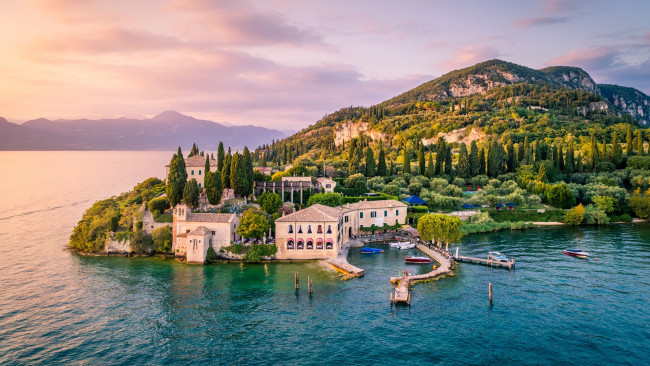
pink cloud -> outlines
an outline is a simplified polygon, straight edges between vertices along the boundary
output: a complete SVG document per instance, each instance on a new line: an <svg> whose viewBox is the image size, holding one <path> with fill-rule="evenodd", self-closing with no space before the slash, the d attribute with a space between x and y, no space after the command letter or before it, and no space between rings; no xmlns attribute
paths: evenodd
<svg viewBox="0 0 650 366"><path fill-rule="evenodd" d="M573 51L553 59L548 63L551 65L560 65L577 66L582 67L588 70L599 69L604 69L610 67L615 63L617 54L615 49L608 47L593 47L595 48L590 48Z"/></svg>
<svg viewBox="0 0 650 366"><path fill-rule="evenodd" d="M446 70L453 70L469 66L484 61L500 57L499 51L493 48L481 45L471 45L454 50L454 57L443 61L438 65Z"/></svg>
<svg viewBox="0 0 650 366"><path fill-rule="evenodd" d="M563 17L557 17L548 16L544 17L537 17L517 19L515 22L515 25L520 28L525 28L534 26L543 25L562 23L567 21L567 18Z"/></svg>

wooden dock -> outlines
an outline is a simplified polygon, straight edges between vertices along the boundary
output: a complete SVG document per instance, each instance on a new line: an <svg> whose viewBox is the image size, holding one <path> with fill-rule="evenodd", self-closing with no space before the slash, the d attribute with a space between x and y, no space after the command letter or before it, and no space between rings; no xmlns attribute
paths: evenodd
<svg viewBox="0 0 650 366"><path fill-rule="evenodd" d="M469 263L484 265L491 267L501 268L505 268L509 270L515 267L515 260L514 258L509 261L505 262L496 261L485 258L472 257L464 256L454 256L453 259L458 262L462 262Z"/></svg>
<svg viewBox="0 0 650 366"><path fill-rule="evenodd" d="M410 279L407 277L405 277L400 280L398 285L395 289L394 293L395 294L391 293L391 303L403 302L410 305L410 295L409 291Z"/></svg>

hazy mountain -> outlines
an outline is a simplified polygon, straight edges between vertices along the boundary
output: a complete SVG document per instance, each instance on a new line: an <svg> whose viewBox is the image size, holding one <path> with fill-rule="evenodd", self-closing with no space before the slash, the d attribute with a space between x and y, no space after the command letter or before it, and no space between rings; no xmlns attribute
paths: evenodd
<svg viewBox="0 0 650 366"><path fill-rule="evenodd" d="M216 150L219 141L223 141L224 145L241 149L246 145L252 148L273 139L279 139L285 136L281 131L255 126L225 126L215 122L198 119L172 111L167 111L148 119L132 119L126 118L91 120L86 119L72 120L50 120L41 118L25 122L21 125L11 123L0 117L0 150L172 150L179 146L188 146L195 142L204 150Z"/></svg>

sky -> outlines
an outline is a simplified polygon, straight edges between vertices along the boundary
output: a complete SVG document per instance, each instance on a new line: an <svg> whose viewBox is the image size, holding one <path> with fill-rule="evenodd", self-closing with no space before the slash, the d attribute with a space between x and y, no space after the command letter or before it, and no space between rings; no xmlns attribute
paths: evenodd
<svg viewBox="0 0 650 366"><path fill-rule="evenodd" d="M599 83L611 83L633 87L650 95L650 1L558 0L479 0L457 1L331 0L326 1L292 0L240 1L235 0L3 0L0 4L0 115L15 123L38 118L80 118L149 117L170 109L199 118L234 124L251 124L285 130L298 130L343 107L376 104L448 72L496 58L535 68L557 65L582 66Z"/></svg>

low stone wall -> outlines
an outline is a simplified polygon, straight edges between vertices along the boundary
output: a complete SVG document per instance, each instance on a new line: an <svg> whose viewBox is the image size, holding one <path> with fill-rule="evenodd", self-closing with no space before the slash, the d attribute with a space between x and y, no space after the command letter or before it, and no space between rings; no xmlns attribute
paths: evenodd
<svg viewBox="0 0 650 366"><path fill-rule="evenodd" d="M171 228L172 227L172 223L164 223L153 221L149 222L143 222L143 233L147 235L150 235L152 231L161 227L163 227L167 226Z"/></svg>
<svg viewBox="0 0 650 366"><path fill-rule="evenodd" d="M111 238L107 238L105 246L105 254L129 254L131 251L131 245L129 239L121 242Z"/></svg>

